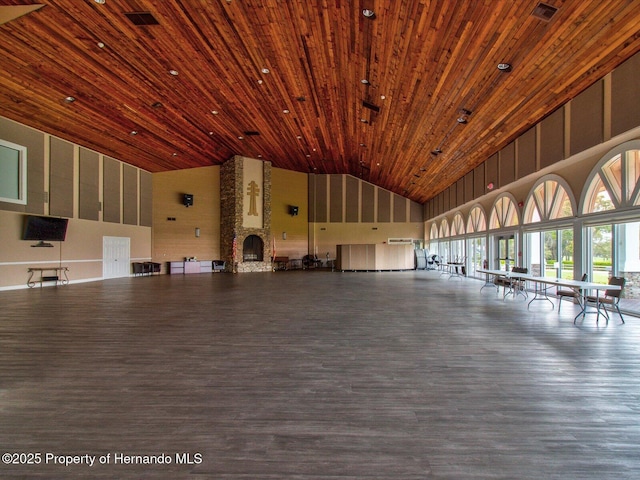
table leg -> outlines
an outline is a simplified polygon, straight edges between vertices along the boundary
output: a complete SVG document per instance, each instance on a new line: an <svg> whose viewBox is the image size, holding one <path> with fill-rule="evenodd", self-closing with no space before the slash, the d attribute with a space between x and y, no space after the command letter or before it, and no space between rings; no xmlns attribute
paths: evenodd
<svg viewBox="0 0 640 480"><path fill-rule="evenodd" d="M533 301L538 300L547 300L552 305L552 311L555 307L552 301L548 298L547 291L550 287L546 286L542 286L542 288L543 296L539 296L540 288L541 288L539 283L538 282L534 282L535 286L534 289L534 293L535 291L534 297L528 304L528 309Z"/></svg>

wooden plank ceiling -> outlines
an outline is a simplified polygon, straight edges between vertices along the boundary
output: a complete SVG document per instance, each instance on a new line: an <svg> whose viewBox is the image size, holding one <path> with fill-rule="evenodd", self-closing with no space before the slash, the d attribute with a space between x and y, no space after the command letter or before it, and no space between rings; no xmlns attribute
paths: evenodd
<svg viewBox="0 0 640 480"><path fill-rule="evenodd" d="M236 154L272 161L274 166L303 172L352 174L419 202L426 202L571 98L601 78L640 49L640 2L631 0L548 0L558 10L549 20L533 15L538 0L52 0L36 2L0 0L1 9L28 4L45 4L40 9L0 25L0 114L153 172L220 164ZM135 25L131 18L156 20L155 25ZM512 70L503 74L496 65L510 63ZM364 17L363 9L375 11L374 17Z"/></svg>

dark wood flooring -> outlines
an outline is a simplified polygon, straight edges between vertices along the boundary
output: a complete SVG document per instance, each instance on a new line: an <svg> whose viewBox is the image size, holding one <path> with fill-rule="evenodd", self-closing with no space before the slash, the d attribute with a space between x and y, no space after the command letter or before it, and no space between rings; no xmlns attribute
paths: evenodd
<svg viewBox="0 0 640 480"><path fill-rule="evenodd" d="M597 324L592 314L574 326L575 307L564 302L561 315L546 302L535 303L529 312L523 299L503 299L477 280L449 280L435 272L341 273L321 271L140 277L48 288L0 292L0 453L41 453L39 465L1 464L0 478L197 478L221 480L270 479L298 480L537 479L640 479L640 322L634 317ZM95 455L95 465L56 465L48 455ZM124 464L125 456L135 456L152 464ZM9 461L29 460L12 454Z"/></svg>

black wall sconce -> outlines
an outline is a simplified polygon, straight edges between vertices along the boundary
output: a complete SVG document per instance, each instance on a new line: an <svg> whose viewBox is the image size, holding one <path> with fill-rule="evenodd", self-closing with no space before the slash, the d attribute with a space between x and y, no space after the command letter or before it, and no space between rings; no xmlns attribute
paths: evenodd
<svg viewBox="0 0 640 480"><path fill-rule="evenodd" d="M187 207L188 208L189 206L193 206L193 194L183 194L183 205Z"/></svg>
<svg viewBox="0 0 640 480"><path fill-rule="evenodd" d="M299 207L297 206L290 205L289 208L289 214L292 216L297 216L299 212Z"/></svg>

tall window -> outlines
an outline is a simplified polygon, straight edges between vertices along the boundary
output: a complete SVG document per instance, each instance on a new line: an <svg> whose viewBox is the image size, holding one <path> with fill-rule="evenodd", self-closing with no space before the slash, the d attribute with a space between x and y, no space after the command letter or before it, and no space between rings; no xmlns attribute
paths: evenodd
<svg viewBox="0 0 640 480"><path fill-rule="evenodd" d="M467 220L467 234L471 237L467 239L467 248L466 246L467 255L468 275L473 277L480 276L476 271L484 267L487 260L486 241L486 236L476 235L486 231L487 225L486 216L482 207L475 205L470 211Z"/></svg>
<svg viewBox="0 0 640 480"><path fill-rule="evenodd" d="M429 244L429 255L433 255L438 253L439 237L439 233L438 226L435 222L431 224L429 236L430 241Z"/></svg>
<svg viewBox="0 0 640 480"><path fill-rule="evenodd" d="M26 147L2 140L0 140L0 201L27 205L27 151Z"/></svg>
<svg viewBox="0 0 640 480"><path fill-rule="evenodd" d="M590 174L582 199L581 210L586 215L585 240L585 266L593 281L600 283L607 283L611 275L624 277L627 282L622 294L621 308L637 309L632 301L640 297L635 286L640 275L640 222L636 213L640 204L640 141L635 140L619 146L602 159Z"/></svg>
<svg viewBox="0 0 640 480"><path fill-rule="evenodd" d="M573 228L552 229L543 224L548 222L574 217L574 201L567 184L562 178L555 175L549 175L541 179L535 184L526 200L523 217L523 223L528 224L541 223L539 231L528 232L525 236L525 247L527 252L530 271L535 275L553 278L574 278L573 265Z"/></svg>
<svg viewBox="0 0 640 480"><path fill-rule="evenodd" d="M574 264L574 249L573 228L564 228L530 232L525 235L525 241L528 258L528 262L531 273L537 276L556 278L574 279L574 274L573 270Z"/></svg>
<svg viewBox="0 0 640 480"><path fill-rule="evenodd" d="M441 258L445 260L449 260L449 241L444 239L450 236L450 231L449 224L446 218L440 222L439 236L440 240L438 246L438 253Z"/></svg>
<svg viewBox="0 0 640 480"><path fill-rule="evenodd" d="M485 261L487 261L486 242L486 236L478 236L474 237L468 238L467 243L467 247L468 257L467 262L469 271L467 275L474 277L480 277L481 275L476 273L477 270L485 267Z"/></svg>

